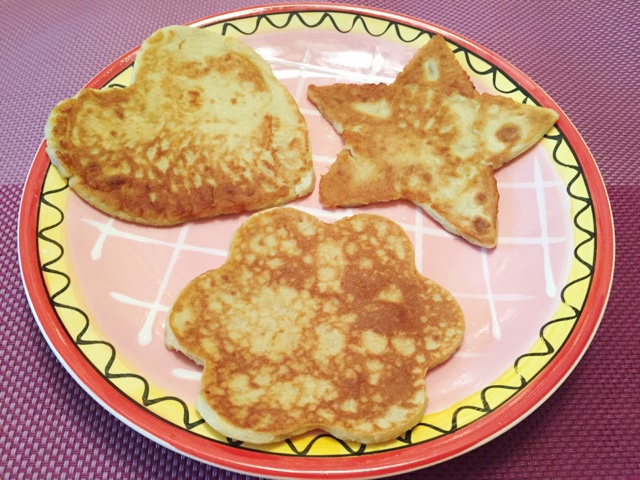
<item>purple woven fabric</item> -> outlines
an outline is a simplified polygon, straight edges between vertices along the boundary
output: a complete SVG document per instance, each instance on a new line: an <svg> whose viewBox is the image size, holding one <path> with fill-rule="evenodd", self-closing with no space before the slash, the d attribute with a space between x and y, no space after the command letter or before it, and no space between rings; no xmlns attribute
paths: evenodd
<svg viewBox="0 0 640 480"><path fill-rule="evenodd" d="M640 164L636 156L640 106L639 3L633 0L571 2L550 0L505 2L497 0L407 1L366 0L367 6L397 11L445 27L492 50L518 67L543 88L569 116L594 154L608 189L616 226L616 265L612 293L602 323L593 343L569 378L539 409L503 435L472 452L426 470L400 475L400 479L437 478L640 478L640 368L639 347L640 329L639 246ZM205 465L159 446L114 418L79 387L57 360L37 328L21 285L16 244L16 231L20 197L31 161L42 139L47 115L58 100L71 96L104 67L142 41L157 28L252 5L240 0L164 2L115 0L104 2L68 0L23 2L9 0L3 4L0 22L0 85L3 107L0 117L0 177L2 181L0 208L1 259L0 334L3 342L0 402L3 408L0 444L0 478L200 478L243 479L250 477Z"/></svg>

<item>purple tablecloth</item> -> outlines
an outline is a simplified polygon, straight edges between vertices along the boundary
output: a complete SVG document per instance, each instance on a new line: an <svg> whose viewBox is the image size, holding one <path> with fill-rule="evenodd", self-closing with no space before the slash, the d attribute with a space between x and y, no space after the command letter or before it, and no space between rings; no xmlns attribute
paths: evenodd
<svg viewBox="0 0 640 480"><path fill-rule="evenodd" d="M640 119L640 28L640 4L634 0L588 1L580 2L547 0L505 2L493 0L463 1L367 0L367 6L397 11L433 23L470 38L508 60L539 84L561 107L577 127L597 160L610 196L616 228L616 262L612 293L603 320L590 348L568 379L540 408L502 436L469 453L426 470L400 475L400 479L435 478L640 478L640 340L639 238L640 166L637 155ZM95 74L161 26L187 22L221 12L251 6L244 0L158 2L113 0L101 2L69 0L28 2L9 0L0 7L0 89L3 107L0 117L0 141L2 192L0 203L2 245L0 290L2 349L0 402L2 406L0 478L249 478L197 462L154 443L113 417L79 387L53 355L37 326L22 288L16 245L16 230L21 192L49 112L56 102L75 93Z"/></svg>

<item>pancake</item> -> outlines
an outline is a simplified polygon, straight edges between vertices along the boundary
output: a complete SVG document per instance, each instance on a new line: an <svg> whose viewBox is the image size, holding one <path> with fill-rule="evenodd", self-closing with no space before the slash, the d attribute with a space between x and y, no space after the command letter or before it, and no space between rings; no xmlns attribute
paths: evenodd
<svg viewBox="0 0 640 480"><path fill-rule="evenodd" d="M269 66L256 52L237 39L224 37L207 30L182 26L170 26L156 31L142 45L135 59L132 85L126 88L84 89L73 98L64 100L52 110L45 128L46 149L51 161L79 195L90 204L112 216L135 223L157 226L173 225L193 220L281 205L310 192L315 184L306 124L295 101L274 75Z"/></svg>
<svg viewBox="0 0 640 480"><path fill-rule="evenodd" d="M427 402L425 376L428 369L448 359L460 345L465 328L462 311L452 294L416 271L413 246L401 227L380 215L360 214L328 224L293 208L277 208L254 214L234 234L227 263L194 279L179 293L170 311L166 329L166 345L183 353L204 367L201 388L196 407L207 423L224 436L251 443L270 443L319 427L343 440L373 443L395 438L417 424L423 417Z"/></svg>
<svg viewBox="0 0 640 480"><path fill-rule="evenodd" d="M508 98L479 93L441 36L435 36L419 50L391 84L337 84L322 86L309 85L308 97L344 139L345 147L320 181L320 201L327 207L350 207L401 199L412 201L421 207L447 230L478 246L494 248L498 239L497 222L499 194L494 171L532 147L553 125L559 116L555 111L533 105L518 103Z"/></svg>

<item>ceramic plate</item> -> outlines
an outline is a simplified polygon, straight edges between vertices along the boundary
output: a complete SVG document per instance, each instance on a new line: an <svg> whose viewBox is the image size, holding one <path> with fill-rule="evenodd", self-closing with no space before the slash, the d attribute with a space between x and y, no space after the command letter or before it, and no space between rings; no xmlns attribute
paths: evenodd
<svg viewBox="0 0 640 480"><path fill-rule="evenodd" d="M450 459L485 443L516 424L537 407L561 384L583 355L597 329L609 292L613 269L614 241L611 214L606 192L594 160L574 127L548 96L527 77L494 53L449 31L418 20L383 11L351 7L307 4L272 6L245 10L196 21L192 26L237 37L259 51L298 102L309 126L315 169L319 177L326 172L342 145L341 139L306 98L307 85L340 82L390 82L418 48L435 33L443 35L479 90L506 96L518 101L552 107L561 113L558 123L537 146L497 172L500 202L498 247L491 251L471 245L451 235L409 202L394 202L355 209L322 209L316 193L290 204L328 222L362 211L385 215L402 226L415 246L417 269L452 292L466 313L467 332L459 351L445 363L427 373L427 390L430 401L426 414L415 428L393 441L369 446L341 441L317 431L263 447L227 439L208 427L194 408L201 369L163 344L164 325L170 305L182 287L195 276L224 263L231 236L248 215L236 215L159 230L125 223L104 215L81 201L50 164L43 144L37 153L25 187L19 222L20 261L26 291L37 321L50 346L70 373L98 402L131 427L168 448L227 469L266 477L376 477L406 472ZM95 88L125 88L130 82L136 48L102 71L88 86Z"/></svg>

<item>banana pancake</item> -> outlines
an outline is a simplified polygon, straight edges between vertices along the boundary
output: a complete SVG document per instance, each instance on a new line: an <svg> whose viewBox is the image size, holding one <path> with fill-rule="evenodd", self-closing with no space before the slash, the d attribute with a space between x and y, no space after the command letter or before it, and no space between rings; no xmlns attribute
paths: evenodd
<svg viewBox="0 0 640 480"><path fill-rule="evenodd" d="M328 172L320 181L320 200L327 207L345 206L349 207L400 199L410 200L420 206L446 229L476 245L493 248L497 241L498 190L494 170L517 157L536 143L552 126L559 117L555 111L537 106L518 103L508 98L479 93L441 36L435 36L419 49L392 84L338 84L308 87L308 97L343 137L345 146Z"/></svg>
<svg viewBox="0 0 640 480"><path fill-rule="evenodd" d="M399 225L379 215L361 214L328 224L293 208L276 208L253 214L236 232L225 264L194 279L180 292L170 311L166 329L166 346L182 352L204 367L196 407L207 423L224 436L252 443L271 443L318 427L344 440L372 443L396 438L417 424L423 416L427 402L425 379L427 370L449 358L461 343L465 326L461 308L449 292L416 271L413 245Z"/></svg>
<svg viewBox="0 0 640 480"><path fill-rule="evenodd" d="M133 83L125 88L83 89L75 97L62 101L51 112L45 129L46 149L51 161L79 195L93 206L115 217L137 223L157 226L172 225L192 220L280 205L310 192L315 184L306 124L295 101L274 75L269 65L252 49L236 39L222 36L206 30L183 26L170 26L156 31L141 46L134 64Z"/></svg>

